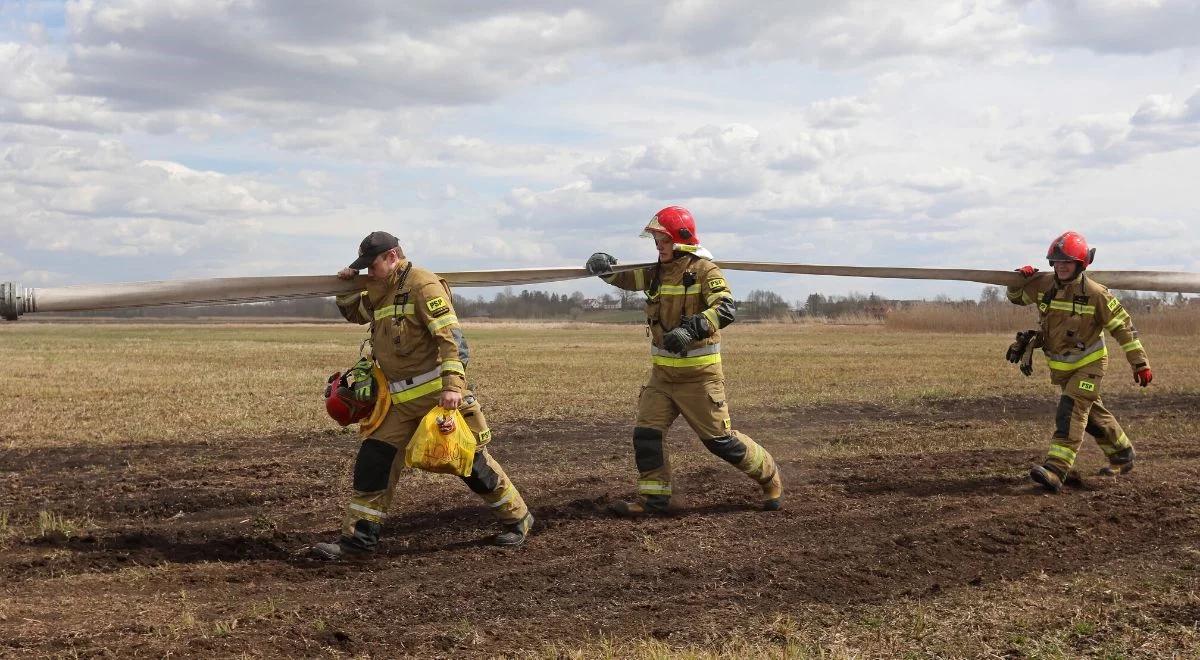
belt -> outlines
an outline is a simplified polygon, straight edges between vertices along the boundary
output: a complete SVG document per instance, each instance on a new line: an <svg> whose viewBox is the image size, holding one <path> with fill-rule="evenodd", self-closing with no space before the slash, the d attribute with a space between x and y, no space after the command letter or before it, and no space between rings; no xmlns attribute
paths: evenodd
<svg viewBox="0 0 1200 660"><path fill-rule="evenodd" d="M407 379L391 381L388 386L392 403L399 404L416 399L431 393L441 390L442 385L440 379L442 370L440 366L430 371Z"/></svg>
<svg viewBox="0 0 1200 660"><path fill-rule="evenodd" d="M652 345L651 348L651 355L657 357L661 357L684 358L711 355L720 353L720 343L718 343L700 347L692 350L686 351L682 354L674 353Z"/></svg>
<svg viewBox="0 0 1200 660"><path fill-rule="evenodd" d="M1105 342L1103 336L1100 339L1076 354L1064 354L1062 355L1045 352L1047 358L1052 361L1071 364L1078 362L1096 352L1105 348Z"/></svg>

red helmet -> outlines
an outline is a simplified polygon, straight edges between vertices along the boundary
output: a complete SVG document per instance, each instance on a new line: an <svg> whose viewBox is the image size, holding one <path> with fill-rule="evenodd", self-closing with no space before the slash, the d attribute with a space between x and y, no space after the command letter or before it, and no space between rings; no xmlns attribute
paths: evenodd
<svg viewBox="0 0 1200 660"><path fill-rule="evenodd" d="M643 231L642 236L651 238L655 232L669 236L675 244L699 245L695 222L689 211L681 206L668 206L654 215Z"/></svg>
<svg viewBox="0 0 1200 660"><path fill-rule="evenodd" d="M1089 249L1086 239L1080 233L1069 231L1056 238L1051 244L1047 253L1047 259L1052 263L1062 261L1073 261L1079 263L1084 270L1093 262L1095 254L1095 249Z"/></svg>
<svg viewBox="0 0 1200 660"><path fill-rule="evenodd" d="M368 417L372 412L375 406L375 401L362 401L355 399L342 372L338 372L329 377L327 386L324 393L326 410L330 417L343 426L358 422Z"/></svg>

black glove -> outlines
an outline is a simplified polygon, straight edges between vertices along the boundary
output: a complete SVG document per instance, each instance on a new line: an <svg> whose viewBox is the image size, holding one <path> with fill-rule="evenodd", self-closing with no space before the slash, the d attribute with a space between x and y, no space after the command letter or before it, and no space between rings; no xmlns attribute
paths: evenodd
<svg viewBox="0 0 1200 660"><path fill-rule="evenodd" d="M1038 331L1034 330L1029 330L1016 333L1015 341L1009 346L1006 352L1006 359L1011 363L1016 364L1020 362L1029 344L1036 336Z"/></svg>
<svg viewBox="0 0 1200 660"><path fill-rule="evenodd" d="M673 353L682 354L687 350L687 346L697 339L692 333L687 326L682 325L663 335L663 345L666 350Z"/></svg>
<svg viewBox="0 0 1200 660"><path fill-rule="evenodd" d="M591 275L605 275L612 272L612 266L617 264L617 260L607 253L597 252L592 255L586 262L585 267Z"/></svg>

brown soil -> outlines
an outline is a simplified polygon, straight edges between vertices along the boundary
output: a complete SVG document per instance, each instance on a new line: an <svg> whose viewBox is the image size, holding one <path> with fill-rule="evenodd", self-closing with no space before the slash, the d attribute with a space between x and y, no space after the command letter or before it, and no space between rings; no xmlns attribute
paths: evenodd
<svg viewBox="0 0 1200 660"><path fill-rule="evenodd" d="M918 455L886 454L886 423L979 414L989 403L932 403L924 413L899 413L881 409L795 410L794 436L847 416L880 432L881 452L848 459L817 458L784 438L771 443L787 477L787 507L779 513L759 512L754 487L677 428L671 437L678 477L675 514L664 519L616 520L604 511L606 503L629 494L633 478L628 426L511 425L498 430L495 451L531 504L539 523L525 547L511 552L488 545L491 523L472 493L452 478L405 474L377 557L368 563L328 564L304 558L308 544L330 538L340 514L356 441L345 433L214 442L7 450L0 454L0 510L11 512L10 527L28 531L1 543L0 655L317 655L484 655L534 650L601 637L661 639L671 643L699 642L732 624L814 603L849 607L1045 575L1057 579L1116 558L1164 557L1191 547L1200 529L1200 446L1180 441L1141 440L1139 471L1117 482L1089 479L1084 488L1057 497L1043 495L1025 483L1023 470L1042 456L1036 450L977 450ZM1125 416L1189 414L1198 407L1193 397L1160 397ZM81 531L38 536L32 529L41 510L61 513L80 525ZM1049 425L1053 402L1010 402L1000 418L1034 416Z"/></svg>

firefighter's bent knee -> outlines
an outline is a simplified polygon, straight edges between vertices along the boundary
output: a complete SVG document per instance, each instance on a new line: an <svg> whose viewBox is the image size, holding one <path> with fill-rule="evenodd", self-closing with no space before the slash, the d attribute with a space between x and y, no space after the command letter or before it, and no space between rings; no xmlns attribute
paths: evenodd
<svg viewBox="0 0 1200 660"><path fill-rule="evenodd" d="M462 479L475 494L485 494L493 492L499 484L499 476L496 471L492 469L487 460L487 453L483 451L477 451L474 457L471 475Z"/></svg>
<svg viewBox="0 0 1200 660"><path fill-rule="evenodd" d="M645 427L635 427L633 441L635 452L635 462L639 471L645 472L662 468L664 463L663 450L663 433L658 430Z"/></svg>
<svg viewBox="0 0 1200 660"><path fill-rule="evenodd" d="M362 444L359 450L354 467L353 488L358 491L365 492L381 491L387 488L390 473L397 449L391 445L375 439L367 439Z"/></svg>
<svg viewBox="0 0 1200 660"><path fill-rule="evenodd" d="M702 440L705 446L710 452L724 460L734 465L740 464L745 458L747 451L746 445L735 436L731 434L726 436L715 438Z"/></svg>

